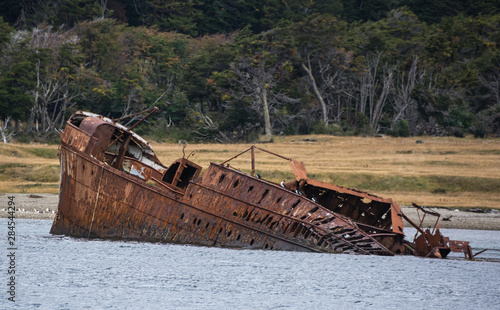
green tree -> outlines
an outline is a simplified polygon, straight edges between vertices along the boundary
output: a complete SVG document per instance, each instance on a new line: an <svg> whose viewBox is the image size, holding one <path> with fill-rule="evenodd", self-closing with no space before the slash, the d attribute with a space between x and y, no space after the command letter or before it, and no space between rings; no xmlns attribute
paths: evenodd
<svg viewBox="0 0 500 310"><path fill-rule="evenodd" d="M21 13L22 6L21 8L22 1L14 0L4 0L0 2L0 16L2 16L4 21L11 25L15 25Z"/></svg>
<svg viewBox="0 0 500 310"><path fill-rule="evenodd" d="M280 41L280 35L279 31L271 31L257 36L246 36L244 34L236 39L240 51L239 55L231 65L231 73L234 78L231 81L234 88L232 92L233 102L240 100L246 97L251 103L250 108L261 115L264 129L265 136L272 141L273 132L273 128L277 122L278 118L273 118L272 115L279 116L279 107L288 102L297 101L286 94L281 87L281 84L288 79L293 71L293 67L287 56L290 51L289 46Z"/></svg>
<svg viewBox="0 0 500 310"><path fill-rule="evenodd" d="M229 33L245 27L246 26L250 26L254 33L259 33L262 29L260 21L263 15L261 8L262 4L262 0L236 0L232 1L208 0L209 1L204 1L200 8L203 14L198 25L199 32L200 34Z"/></svg>
<svg viewBox="0 0 500 310"><path fill-rule="evenodd" d="M2 50L4 45L9 41L11 33L14 29L7 24L9 23L4 22L3 18L4 17L0 16L0 51Z"/></svg>
<svg viewBox="0 0 500 310"><path fill-rule="evenodd" d="M180 87L187 95L190 102L199 103L202 111L206 109L222 113L224 108L220 99L221 95L217 92L222 88L227 86L227 79L222 79L220 73L229 69L231 62L235 59L236 55L235 47L227 36L219 35L213 35L211 36L205 36L191 41L189 50L190 50L180 81Z"/></svg>
<svg viewBox="0 0 500 310"><path fill-rule="evenodd" d="M35 69L38 62L43 58L42 54L29 48L29 41L25 38L18 36L16 41L12 41L0 58L0 87L0 118L11 117L14 119L25 120L33 104L33 98L30 93L36 86L36 80Z"/></svg>
<svg viewBox="0 0 500 310"><path fill-rule="evenodd" d="M388 12L397 8L401 5L403 1L397 0L372 0L374 1L358 0L353 1L351 0L342 0L343 13L342 14L343 19L349 22L357 21L361 21L365 22L370 20L375 21L379 20L385 17Z"/></svg>
<svg viewBox="0 0 500 310"><path fill-rule="evenodd" d="M98 72L112 72L115 70L119 72L121 71L123 67L119 65L117 57L124 48L122 42L120 42L120 37L124 30L125 26L117 24L114 20L108 19L103 19L89 22L82 22L75 26L74 32L79 38L79 42L78 44L80 51L85 57L84 62L86 67L93 67Z"/></svg>
<svg viewBox="0 0 500 310"><path fill-rule="evenodd" d="M300 22L293 24L290 28L292 38L286 38L295 43L294 49L298 52L297 58L302 68L306 73L308 83L318 101L321 108L322 122L326 128L330 122L329 110L333 109L334 102L330 102L336 97L334 93L339 91L336 87L337 81L349 67L352 61L353 54L344 47L341 41L345 36L346 32L346 23L338 20L330 15L322 15L314 14Z"/></svg>
<svg viewBox="0 0 500 310"><path fill-rule="evenodd" d="M62 27L69 29L79 22L94 19L98 17L102 17L103 10L98 1L90 0L61 0L55 1L33 0L25 0L20 2L20 10L16 22L16 26L20 28L30 28L35 27L43 23L46 23L58 27Z"/></svg>
<svg viewBox="0 0 500 310"><path fill-rule="evenodd" d="M185 35L168 32L162 32L155 29L140 27L127 29L123 37L124 46L126 47L125 55L134 55L124 62L131 64L127 75L134 76L134 80L140 85L142 94L141 104L137 105L135 109L141 109L147 106L155 105L161 108L168 116L172 120L177 124L186 117L185 95L180 92L178 82L185 67L186 59L189 47L189 40Z"/></svg>
<svg viewBox="0 0 500 310"><path fill-rule="evenodd" d="M2 118L9 117L9 116L15 119L25 120L33 103L33 98L29 93L35 86L35 79L34 75L35 63L28 59L18 58L6 68L2 65L2 75L0 75L0 113Z"/></svg>
<svg viewBox="0 0 500 310"><path fill-rule="evenodd" d="M496 104L494 86L495 69L499 61L499 56L498 46L500 42L499 28L500 24L500 15L485 15L474 17L457 16L443 18L441 22L433 26L433 31L427 42L425 60L436 69L434 73L435 79L434 84L441 89L450 89L456 94L461 94L453 98L467 101L468 105L460 105L458 101L453 101L461 107L466 109L470 112L484 116L485 123L493 124L493 122L486 121L487 117L480 111L487 111ZM453 126L449 122L447 126Z"/></svg>
<svg viewBox="0 0 500 310"><path fill-rule="evenodd" d="M108 19L102 19L89 22L83 22L76 25L73 32L79 37L78 46L79 52L82 56L82 64L84 68L93 71L101 78L107 81L110 90L102 100L94 102L84 102L83 108L91 110L95 112L114 117L118 117L123 114L128 102L141 104L142 100L141 85L141 77L136 68L133 60L137 57L133 53L128 51L124 38L125 26L117 24L114 20Z"/></svg>
<svg viewBox="0 0 500 310"><path fill-rule="evenodd" d="M398 8L387 13L387 17L374 22L370 21L362 24L358 27L352 29L353 41L363 54L381 52L388 56L383 58L394 60L394 57L405 58L421 53L424 47L424 42L427 32L426 26L417 17L413 12L406 8Z"/></svg>
<svg viewBox="0 0 500 310"><path fill-rule="evenodd" d="M415 14L417 14L420 20L432 24L439 23L443 17L447 17L459 15L474 16L481 14L495 14L500 12L500 1L498 0L451 0L438 1L426 0L410 0L405 2Z"/></svg>
<svg viewBox="0 0 500 310"><path fill-rule="evenodd" d="M196 0L180 1L169 0L165 1L161 0L149 0L143 2L142 6L143 10L142 14L142 18L146 26L150 26L154 25L165 31L178 31L184 34L195 35L199 34L197 25L202 17L202 12L197 8L202 3Z"/></svg>

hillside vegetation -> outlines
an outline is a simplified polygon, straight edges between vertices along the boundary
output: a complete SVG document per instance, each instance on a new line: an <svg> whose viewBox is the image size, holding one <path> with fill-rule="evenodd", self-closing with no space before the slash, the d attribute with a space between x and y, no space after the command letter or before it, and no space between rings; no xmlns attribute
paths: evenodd
<svg viewBox="0 0 500 310"><path fill-rule="evenodd" d="M371 1L247 0L225 1L65 0L49 1L35 0L19 1L7 0L0 3L0 131L3 142L57 141L57 134L74 111L81 109L116 118L157 106L162 110L138 131L161 141L250 142L260 139L271 140L278 136L315 134L340 135L371 135L379 133L405 137L418 135L491 137L500 135L500 1L437 1L417 0Z"/></svg>

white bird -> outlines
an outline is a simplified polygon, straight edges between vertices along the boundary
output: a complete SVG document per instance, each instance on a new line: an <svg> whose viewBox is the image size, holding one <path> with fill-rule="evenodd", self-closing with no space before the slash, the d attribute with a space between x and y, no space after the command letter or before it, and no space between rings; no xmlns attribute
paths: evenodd
<svg viewBox="0 0 500 310"><path fill-rule="evenodd" d="M299 195L304 195L304 193L300 191L298 182L296 188L295 193Z"/></svg>
<svg viewBox="0 0 500 310"><path fill-rule="evenodd" d="M50 209L48 208L46 208L46 212L50 212Z"/></svg>
<svg viewBox="0 0 500 310"><path fill-rule="evenodd" d="M280 185L285 188L285 180L283 180Z"/></svg>

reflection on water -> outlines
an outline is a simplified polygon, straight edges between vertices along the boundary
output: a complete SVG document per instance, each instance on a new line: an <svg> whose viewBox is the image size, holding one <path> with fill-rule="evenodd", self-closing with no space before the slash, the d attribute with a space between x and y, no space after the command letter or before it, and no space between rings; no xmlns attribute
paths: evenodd
<svg viewBox="0 0 500 310"><path fill-rule="evenodd" d="M387 257L248 250L236 250L179 245L79 239L49 235L51 221L39 220L18 220L19 247L18 274L19 279L17 309L286 309L364 309L368 308L379 309L460 309L464 308L485 309L500 309L500 262L474 262L453 259L441 260L405 256ZM491 248L483 255L500 260L500 231L443 230L443 234L457 240L470 240L475 253L484 248ZM7 297L4 292L1 304L3 309ZM2 269L6 268L2 257Z"/></svg>

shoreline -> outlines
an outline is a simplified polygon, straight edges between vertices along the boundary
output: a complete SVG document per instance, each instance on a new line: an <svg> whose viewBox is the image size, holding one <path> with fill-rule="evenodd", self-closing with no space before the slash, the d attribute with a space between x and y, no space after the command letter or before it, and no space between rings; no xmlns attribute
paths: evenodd
<svg viewBox="0 0 500 310"><path fill-rule="evenodd" d="M0 193L0 218L8 218L7 208L8 196L15 196L14 201L16 205L16 212L15 217L19 219L54 219L57 209L59 199L57 194L19 194L21 193L10 194ZM482 212L478 209L469 209L477 212L459 210L458 208L435 207L429 207L428 209L439 213L441 216L438 224L441 224L441 228L450 229L489 230L500 230L500 210L492 210L489 212ZM416 208L406 206L402 206L403 213L415 223L420 222ZM436 217L427 215L423 223L423 228L433 228L436 221ZM411 227L411 225L405 221L405 227ZM420 212L421 217L424 213Z"/></svg>

